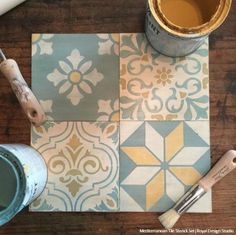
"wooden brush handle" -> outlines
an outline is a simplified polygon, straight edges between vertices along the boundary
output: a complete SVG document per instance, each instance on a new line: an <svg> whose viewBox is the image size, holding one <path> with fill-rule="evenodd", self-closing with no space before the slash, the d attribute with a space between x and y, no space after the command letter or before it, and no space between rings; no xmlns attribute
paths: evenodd
<svg viewBox="0 0 236 235"><path fill-rule="evenodd" d="M0 65L0 70L8 80L22 107L28 118L33 124L38 126L39 125L43 124L45 122L46 118L45 114L39 102L32 92L30 88L29 88L22 75L17 64L14 60L10 59L5 59Z"/></svg>
<svg viewBox="0 0 236 235"><path fill-rule="evenodd" d="M27 0L1 0L0 3L0 16L10 10L15 7L19 4L20 4L25 1Z"/></svg>
<svg viewBox="0 0 236 235"><path fill-rule="evenodd" d="M198 184L202 187L203 187L205 191L207 191L216 183L229 173L234 169L236 168L236 151L232 150L230 150L219 160L205 177L200 180Z"/></svg>

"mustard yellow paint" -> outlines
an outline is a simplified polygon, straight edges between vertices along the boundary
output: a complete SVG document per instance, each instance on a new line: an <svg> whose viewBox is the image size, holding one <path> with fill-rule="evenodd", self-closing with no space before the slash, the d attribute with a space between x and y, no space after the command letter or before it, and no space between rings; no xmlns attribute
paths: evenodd
<svg viewBox="0 0 236 235"><path fill-rule="evenodd" d="M113 124L110 125L110 126L106 128L106 134L110 135L108 134L110 134L115 130L116 126Z"/></svg>
<svg viewBox="0 0 236 235"><path fill-rule="evenodd" d="M32 42L34 43L38 41L40 37L40 34L32 34Z"/></svg>
<svg viewBox="0 0 236 235"><path fill-rule="evenodd" d="M133 162L137 165L160 165L160 162L147 148L143 147L121 147L122 151L126 153Z"/></svg>
<svg viewBox="0 0 236 235"><path fill-rule="evenodd" d="M164 172L162 171L157 175L147 184L146 189L146 209L148 210L157 203L164 194Z"/></svg>
<svg viewBox="0 0 236 235"><path fill-rule="evenodd" d="M143 61L148 62L149 60L149 55L148 54L144 54L141 59Z"/></svg>
<svg viewBox="0 0 236 235"><path fill-rule="evenodd" d="M196 183L202 176L199 172L192 167L171 167L170 170L173 173L186 185L192 185Z"/></svg>
<svg viewBox="0 0 236 235"><path fill-rule="evenodd" d="M72 81L74 83L79 83L81 79L81 74L77 71L73 71L69 76L70 81Z"/></svg>
<svg viewBox="0 0 236 235"><path fill-rule="evenodd" d="M183 147L184 143L184 134L183 127L184 129L183 122L182 122L165 138L166 152L166 159L167 161L171 160L178 151Z"/></svg>
<svg viewBox="0 0 236 235"><path fill-rule="evenodd" d="M149 90L148 92L144 92L141 94L143 98L147 99L149 96Z"/></svg>
<svg viewBox="0 0 236 235"><path fill-rule="evenodd" d="M116 42L119 43L120 35L118 34L111 34L112 39Z"/></svg>
<svg viewBox="0 0 236 235"><path fill-rule="evenodd" d="M71 138L68 143L68 147L69 145L74 151L79 148L82 144L80 141L79 137L74 134Z"/></svg>
<svg viewBox="0 0 236 235"><path fill-rule="evenodd" d="M120 119L120 114L118 110L117 112L113 113L111 117L111 121L116 122L114 121L119 121Z"/></svg>
<svg viewBox="0 0 236 235"><path fill-rule="evenodd" d="M210 21L214 14L217 10L220 3L220 1L218 0L165 0L161 0L161 9L166 18L175 25L186 28L192 27L196 27L202 25L207 22Z"/></svg>
<svg viewBox="0 0 236 235"><path fill-rule="evenodd" d="M179 92L180 96L182 99L186 97L187 95L187 93L185 92L180 92L180 94Z"/></svg>

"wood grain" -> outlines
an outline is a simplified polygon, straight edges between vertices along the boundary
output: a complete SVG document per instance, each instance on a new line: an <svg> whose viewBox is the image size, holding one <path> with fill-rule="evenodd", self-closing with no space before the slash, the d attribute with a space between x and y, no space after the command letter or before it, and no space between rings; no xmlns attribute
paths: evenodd
<svg viewBox="0 0 236 235"><path fill-rule="evenodd" d="M116 32L143 32L146 0L122 0L116 1L102 0L30 0L4 15L0 17L0 47L7 53L8 57L16 59L26 80L30 86L31 68L31 33L35 32L42 33L81 33L89 32L93 33ZM236 1L233 1L233 5L229 16L223 26L210 36L210 70L211 136L212 158L213 163L229 149L236 149L236 13ZM0 234L51 235L101 234L105 235L139 234L139 228L157 229L162 227L157 220L158 213L47 213L29 213L26 209L0 229ZM216 185L213 191L213 202L214 214L185 214L176 226L180 228L232 228L236 230L236 172L233 172L224 180ZM23 113L7 81L0 74L0 143L30 143L30 125Z"/></svg>

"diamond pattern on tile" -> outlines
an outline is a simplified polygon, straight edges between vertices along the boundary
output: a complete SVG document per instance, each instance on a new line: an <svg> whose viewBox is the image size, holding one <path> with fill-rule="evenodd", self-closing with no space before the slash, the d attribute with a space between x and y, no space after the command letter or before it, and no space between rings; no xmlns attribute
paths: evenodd
<svg viewBox="0 0 236 235"><path fill-rule="evenodd" d="M164 56L155 51L149 44L144 34L128 33L130 34L121 34L120 45L120 91L121 95L120 99L121 119L124 120L209 120L209 101L208 76L208 40L195 52L188 56L180 58L172 58Z"/></svg>
<svg viewBox="0 0 236 235"><path fill-rule="evenodd" d="M172 121L158 122L159 121L134 122L132 126L130 121L123 121L120 125L120 199L121 211L164 211L168 209L194 184L209 170L210 162L209 135L209 121ZM210 212L211 208L210 200L206 200L198 204L198 208L200 208L205 212L207 207ZM198 126L199 130L195 131ZM201 131L201 135L197 134Z"/></svg>
<svg viewBox="0 0 236 235"><path fill-rule="evenodd" d="M119 50L119 34L40 34L32 34L32 88L37 97L41 102L50 120L57 121L119 121Z"/></svg>
<svg viewBox="0 0 236 235"><path fill-rule="evenodd" d="M118 123L106 122L96 122L92 123L86 122L62 122L58 123L52 122L48 122L43 127L32 128L32 146L40 152L46 161L48 168L48 182L46 188L43 193L30 207L31 211L117 211L119 207L119 138Z"/></svg>

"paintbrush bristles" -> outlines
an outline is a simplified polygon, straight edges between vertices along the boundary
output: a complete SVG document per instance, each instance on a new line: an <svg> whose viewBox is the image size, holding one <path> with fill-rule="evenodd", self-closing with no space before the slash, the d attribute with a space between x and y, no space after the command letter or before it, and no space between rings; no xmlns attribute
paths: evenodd
<svg viewBox="0 0 236 235"><path fill-rule="evenodd" d="M173 209L171 209L169 210L160 216L159 215L159 220L163 226L167 229L171 229L173 227L180 217L180 215Z"/></svg>

